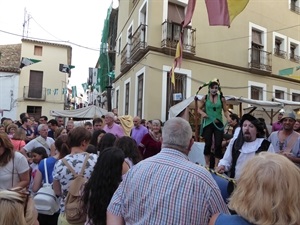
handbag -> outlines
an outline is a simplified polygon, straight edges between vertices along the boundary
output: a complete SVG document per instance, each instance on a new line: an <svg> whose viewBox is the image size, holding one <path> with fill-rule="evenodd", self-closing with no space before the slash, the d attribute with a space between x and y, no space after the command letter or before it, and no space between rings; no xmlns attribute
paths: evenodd
<svg viewBox="0 0 300 225"><path fill-rule="evenodd" d="M51 185L48 180L48 175L46 163L46 159L44 159L45 177L45 184L44 182L43 187L40 188L36 194L33 199L35 203L35 206L39 214L52 215L58 211L59 209L59 202L57 197L56 196L52 187L52 183Z"/></svg>

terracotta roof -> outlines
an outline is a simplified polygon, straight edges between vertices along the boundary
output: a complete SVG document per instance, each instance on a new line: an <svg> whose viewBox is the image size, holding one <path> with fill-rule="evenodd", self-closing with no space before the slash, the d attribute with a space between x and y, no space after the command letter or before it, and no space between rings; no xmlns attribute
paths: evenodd
<svg viewBox="0 0 300 225"><path fill-rule="evenodd" d="M21 51L21 44L11 44L9 45L0 45L0 71L5 72L20 72L19 65L20 67Z"/></svg>

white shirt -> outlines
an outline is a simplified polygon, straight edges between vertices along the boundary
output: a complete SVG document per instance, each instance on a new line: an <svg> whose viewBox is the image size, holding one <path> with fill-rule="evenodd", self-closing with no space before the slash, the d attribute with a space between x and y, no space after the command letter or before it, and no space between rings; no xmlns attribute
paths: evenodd
<svg viewBox="0 0 300 225"><path fill-rule="evenodd" d="M257 139L251 142L245 142L240 150L240 154L238 158L236 164L235 173L235 177L237 180L240 176L241 171L243 166L244 166L245 162L255 156L255 153L260 146L264 138L257 138ZM229 171L231 167L232 163L232 150L234 142L237 138L232 138L227 148L223 158L219 162L218 166L225 166L225 171ZM268 152L270 152L275 153L274 148L272 144L269 145Z"/></svg>
<svg viewBox="0 0 300 225"><path fill-rule="evenodd" d="M20 182L20 180L19 175L29 170L29 166L27 160L24 155L18 152L15 152L15 156L14 160L10 160L4 167L0 166L0 189L7 189L11 188L15 185Z"/></svg>
<svg viewBox="0 0 300 225"><path fill-rule="evenodd" d="M26 152L30 152L35 148L40 147L44 147L49 157L50 155L50 151L51 145L55 142L53 138L49 137L48 136L46 140L45 138L45 141L47 144L49 148L47 148L37 140L36 139L36 138L27 143L23 148L24 148Z"/></svg>

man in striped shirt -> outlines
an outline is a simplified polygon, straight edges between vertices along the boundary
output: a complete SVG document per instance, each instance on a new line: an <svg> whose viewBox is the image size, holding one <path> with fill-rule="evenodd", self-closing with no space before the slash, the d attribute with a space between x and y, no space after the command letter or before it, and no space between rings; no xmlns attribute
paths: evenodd
<svg viewBox="0 0 300 225"><path fill-rule="evenodd" d="M189 161L187 156L193 143L191 127L188 122L181 118L174 118L166 121L162 134L162 148L161 152L154 156L142 161L131 169L116 191L107 209L107 225L132 224L151 224L202 225L207 225L211 216L218 212L229 213L220 193L220 190L210 174L207 170Z"/></svg>

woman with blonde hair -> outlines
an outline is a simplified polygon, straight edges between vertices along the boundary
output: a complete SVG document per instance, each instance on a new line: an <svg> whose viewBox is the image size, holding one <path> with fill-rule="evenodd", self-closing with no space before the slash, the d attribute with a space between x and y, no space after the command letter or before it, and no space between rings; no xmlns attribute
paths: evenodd
<svg viewBox="0 0 300 225"><path fill-rule="evenodd" d="M3 225L38 225L37 216L38 215L33 202L28 192L24 192L15 190L14 191L10 190L0 190L0 224Z"/></svg>
<svg viewBox="0 0 300 225"><path fill-rule="evenodd" d="M229 200L229 208L237 213L236 215L215 214L211 219L209 225L237 224L242 225L256 224L257 225L284 225L282 224L296 225L300 224L300 197L299 193L300 181L300 169L288 159L282 155L266 152L262 152L246 162L245 166L243 167L241 175L237 182L237 186Z"/></svg>
<svg viewBox="0 0 300 225"><path fill-rule="evenodd" d="M9 138L12 138L16 131L17 131L18 127L16 124L12 123L8 125L7 125L6 129L6 133L7 133Z"/></svg>
<svg viewBox="0 0 300 225"><path fill-rule="evenodd" d="M26 157L22 154L14 150L13 144L11 142L6 133L0 133L0 189L8 189L14 187L20 187L24 188L28 186L29 182L29 166Z"/></svg>

